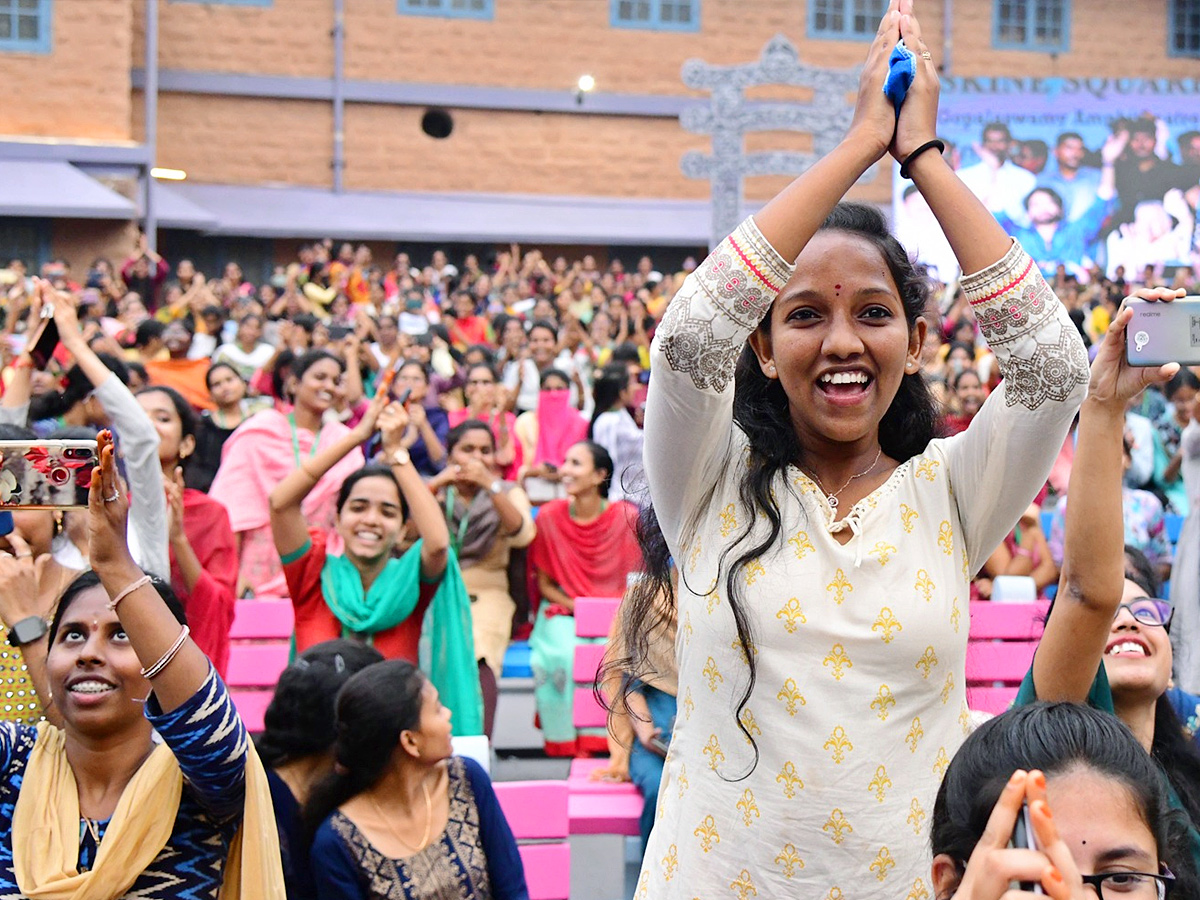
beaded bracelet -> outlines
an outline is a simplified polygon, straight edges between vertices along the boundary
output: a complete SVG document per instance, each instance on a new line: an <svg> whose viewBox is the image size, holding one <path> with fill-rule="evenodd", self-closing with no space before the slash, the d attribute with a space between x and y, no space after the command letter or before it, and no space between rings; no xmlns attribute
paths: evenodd
<svg viewBox="0 0 1200 900"><path fill-rule="evenodd" d="M141 673L147 680L156 677L170 663L186 641L190 633L190 628L184 624L179 636L173 644L158 661L148 668L142 668Z"/></svg>
<svg viewBox="0 0 1200 900"><path fill-rule="evenodd" d="M115 611L119 603L126 597L138 589L152 582L152 577L149 575L144 575L137 579L121 591L107 603L107 608L111 611Z"/></svg>

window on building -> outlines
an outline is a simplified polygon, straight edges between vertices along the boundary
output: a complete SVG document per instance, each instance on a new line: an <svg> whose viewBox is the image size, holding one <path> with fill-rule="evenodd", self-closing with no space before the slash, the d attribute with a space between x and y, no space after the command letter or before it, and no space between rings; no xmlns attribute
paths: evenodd
<svg viewBox="0 0 1200 900"><path fill-rule="evenodd" d="M818 39L869 40L876 34L881 19L887 7L887 0L811 0L808 4L808 37Z"/></svg>
<svg viewBox="0 0 1200 900"><path fill-rule="evenodd" d="M1171 0L1169 15L1169 54L1177 56L1185 56L1200 57L1200 0Z"/></svg>
<svg viewBox="0 0 1200 900"><path fill-rule="evenodd" d="M49 219L15 218L0 218L0 268L7 268L12 260L20 260L25 264L28 275L36 275L41 265L49 259L51 247L51 224Z"/></svg>
<svg viewBox="0 0 1200 900"><path fill-rule="evenodd" d="M682 31L698 31L700 23L700 0L611 0L611 23L613 27L655 30Z"/></svg>
<svg viewBox="0 0 1200 900"><path fill-rule="evenodd" d="M45 53L50 51L51 19L51 0L0 0L0 51Z"/></svg>
<svg viewBox="0 0 1200 900"><path fill-rule="evenodd" d="M1069 43L1070 0L996 0L994 10L993 45L1000 48L1036 50L1058 52L1067 50Z"/></svg>
<svg viewBox="0 0 1200 900"><path fill-rule="evenodd" d="M462 18L471 18L489 20L493 18L494 0L398 0L398 11L402 14L410 14Z"/></svg>
<svg viewBox="0 0 1200 900"><path fill-rule="evenodd" d="M268 7L272 5L273 0L170 0L170 2L177 3L197 3L209 5L246 6Z"/></svg>

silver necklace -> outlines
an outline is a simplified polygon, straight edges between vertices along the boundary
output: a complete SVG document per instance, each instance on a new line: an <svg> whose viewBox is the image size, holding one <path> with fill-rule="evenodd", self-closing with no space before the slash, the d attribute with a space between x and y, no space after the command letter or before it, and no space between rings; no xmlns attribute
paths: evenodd
<svg viewBox="0 0 1200 900"><path fill-rule="evenodd" d="M818 476L814 473L810 474L813 480L825 496L826 502L830 509L836 511L839 505L838 496L849 486L851 482L870 473L875 467L881 457L882 451L881 446L871 465L861 472L851 476L836 492L831 493L826 490Z"/></svg>

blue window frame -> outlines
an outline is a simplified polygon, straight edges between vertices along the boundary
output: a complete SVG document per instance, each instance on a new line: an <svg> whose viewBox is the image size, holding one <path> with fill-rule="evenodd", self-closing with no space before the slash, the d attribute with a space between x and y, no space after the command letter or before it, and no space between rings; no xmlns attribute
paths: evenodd
<svg viewBox="0 0 1200 900"><path fill-rule="evenodd" d="M700 0L610 0L610 23L613 27L650 30L696 32L700 26Z"/></svg>
<svg viewBox="0 0 1200 900"><path fill-rule="evenodd" d="M494 12L494 0L397 0L398 12L402 14L492 20Z"/></svg>
<svg viewBox="0 0 1200 900"><path fill-rule="evenodd" d="M0 0L0 51L35 53L48 53L51 48L52 0Z"/></svg>
<svg viewBox="0 0 1200 900"><path fill-rule="evenodd" d="M1070 29L1070 0L995 0L993 19L993 46L1002 49L1019 49L1052 52L1062 52L1069 49Z"/></svg>
<svg viewBox="0 0 1200 900"><path fill-rule="evenodd" d="M1168 52L1172 56L1200 57L1200 0L1171 0L1168 15Z"/></svg>
<svg viewBox="0 0 1200 900"><path fill-rule="evenodd" d="M270 7L274 0L169 0L173 3L195 3L209 5L244 6L261 7Z"/></svg>
<svg viewBox="0 0 1200 900"><path fill-rule="evenodd" d="M810 0L808 7L807 34L812 39L858 40L871 40L877 32L880 20L887 6L887 0Z"/></svg>

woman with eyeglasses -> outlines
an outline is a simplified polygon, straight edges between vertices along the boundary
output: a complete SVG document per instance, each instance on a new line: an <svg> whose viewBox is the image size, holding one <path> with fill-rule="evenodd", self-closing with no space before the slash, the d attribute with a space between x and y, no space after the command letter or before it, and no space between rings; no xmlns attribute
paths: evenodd
<svg viewBox="0 0 1200 900"><path fill-rule="evenodd" d="M1013 900L1034 897L1034 892L1059 900L1164 900L1168 897L1196 897L1196 880L1190 867L1183 824L1172 810L1154 762L1125 727L1110 715L1075 704L1057 703L1025 706L988 721L966 740L949 765L935 801L929 823L933 860L929 887L919 878L906 896L948 900ZM1025 806L1037 847L1015 844L1017 823ZM910 820L919 828L926 814L915 803Z"/></svg>
<svg viewBox="0 0 1200 900"><path fill-rule="evenodd" d="M1172 615L1172 606L1163 599L1152 567L1139 552L1125 549L1122 522L1122 446L1126 403L1150 384L1164 382L1178 370L1178 364L1146 368L1129 367L1125 360L1124 332L1132 313L1127 307L1116 316L1092 366L1089 392L1080 413L1077 449L1069 487L1071 502L1066 517L1063 567L1059 590L1033 663L1016 701L1018 705L1036 700L1082 702L1117 715L1163 768L1170 804L1190 817L1192 858L1200 871L1200 751L1194 737L1200 698L1169 687L1173 657L1168 631ZM1182 294L1163 288L1138 290L1137 297L1169 302ZM1190 723L1181 722L1178 710L1190 709Z"/></svg>

